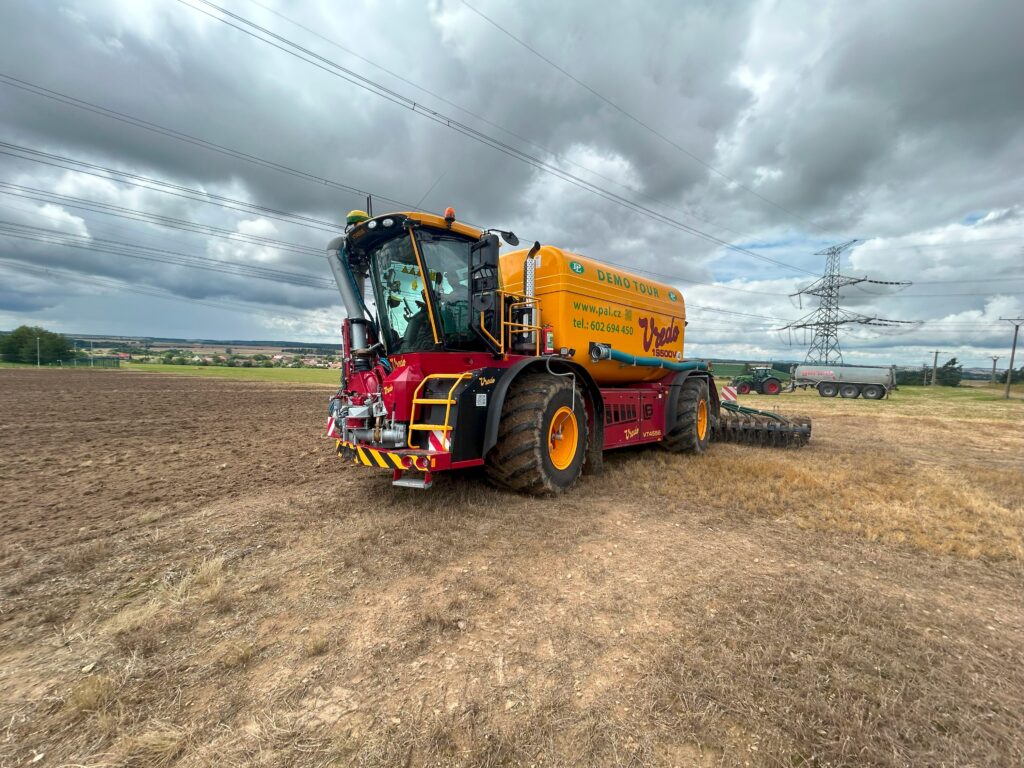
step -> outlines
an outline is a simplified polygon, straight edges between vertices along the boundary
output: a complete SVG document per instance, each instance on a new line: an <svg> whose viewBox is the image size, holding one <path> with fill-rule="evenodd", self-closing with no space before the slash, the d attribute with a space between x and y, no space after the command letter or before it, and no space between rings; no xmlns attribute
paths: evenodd
<svg viewBox="0 0 1024 768"><path fill-rule="evenodd" d="M449 399L425 399L417 398L412 402L417 405L454 405L456 401Z"/></svg>
<svg viewBox="0 0 1024 768"><path fill-rule="evenodd" d="M452 426L440 425L418 424L409 424L409 430L425 430L434 431L432 430L448 431L452 429Z"/></svg>
<svg viewBox="0 0 1024 768"><path fill-rule="evenodd" d="M422 490L426 490L432 486L432 480L428 482L424 476L404 476L392 481L393 486L413 488Z"/></svg>

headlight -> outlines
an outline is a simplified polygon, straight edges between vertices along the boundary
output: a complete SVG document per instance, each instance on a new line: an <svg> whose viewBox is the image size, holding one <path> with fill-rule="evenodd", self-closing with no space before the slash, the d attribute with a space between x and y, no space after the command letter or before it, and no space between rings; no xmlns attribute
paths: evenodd
<svg viewBox="0 0 1024 768"><path fill-rule="evenodd" d="M390 218L387 218L382 221L383 226L385 227L389 227L393 225L394 224L394 220Z"/></svg>
<svg viewBox="0 0 1024 768"><path fill-rule="evenodd" d="M376 228L378 223L376 220L371 220L367 225L368 229L372 230Z"/></svg>

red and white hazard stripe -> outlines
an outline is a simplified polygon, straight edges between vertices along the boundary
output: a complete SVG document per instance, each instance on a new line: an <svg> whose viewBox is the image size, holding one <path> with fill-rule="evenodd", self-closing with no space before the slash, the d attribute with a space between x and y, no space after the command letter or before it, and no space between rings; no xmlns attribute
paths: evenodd
<svg viewBox="0 0 1024 768"><path fill-rule="evenodd" d="M449 441L444 430L431 430L428 434L428 439L429 449L435 451L449 451L448 447Z"/></svg>
<svg viewBox="0 0 1024 768"><path fill-rule="evenodd" d="M735 387L729 386L724 386L721 390L721 399L725 401L731 401L735 402L737 399L737 391Z"/></svg>

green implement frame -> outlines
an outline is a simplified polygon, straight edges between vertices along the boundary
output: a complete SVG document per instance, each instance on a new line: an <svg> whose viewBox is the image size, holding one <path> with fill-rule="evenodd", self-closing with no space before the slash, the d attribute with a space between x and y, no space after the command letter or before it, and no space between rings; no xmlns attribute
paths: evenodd
<svg viewBox="0 0 1024 768"><path fill-rule="evenodd" d="M770 412L742 406L730 401L722 401L719 419L715 429L715 440L763 446L802 448L811 439L811 420L806 417L789 417Z"/></svg>

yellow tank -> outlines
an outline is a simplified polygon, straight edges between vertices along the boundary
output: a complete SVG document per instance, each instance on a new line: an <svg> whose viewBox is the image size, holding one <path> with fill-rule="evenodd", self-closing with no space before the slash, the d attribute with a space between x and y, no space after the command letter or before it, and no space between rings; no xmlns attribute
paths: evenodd
<svg viewBox="0 0 1024 768"><path fill-rule="evenodd" d="M685 307L682 295L672 287L551 246L542 246L536 257L535 295L540 309L540 323L554 328L554 348L575 348L574 360L588 368L597 383L604 385L635 383L659 379L666 375L665 369L628 366L609 360L593 363L589 356L589 342L607 343L617 350L635 356L682 360L685 330ZM500 256L501 285L505 291L522 293L526 250L517 250Z"/></svg>

